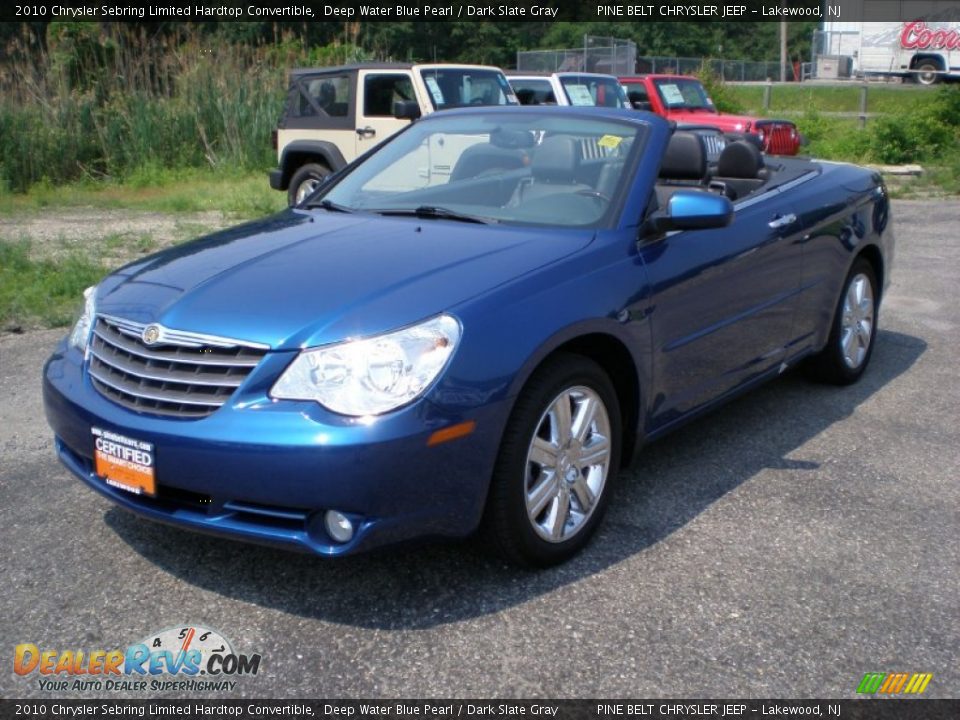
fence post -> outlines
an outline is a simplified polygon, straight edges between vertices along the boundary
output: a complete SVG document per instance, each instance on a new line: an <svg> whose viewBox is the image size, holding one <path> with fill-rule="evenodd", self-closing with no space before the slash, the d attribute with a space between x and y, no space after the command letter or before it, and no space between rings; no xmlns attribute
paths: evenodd
<svg viewBox="0 0 960 720"><path fill-rule="evenodd" d="M867 116L867 99L868 87L865 82L861 85L860 92L859 126L860 130L866 128Z"/></svg>
<svg viewBox="0 0 960 720"><path fill-rule="evenodd" d="M768 78L766 83L764 87L763 98L763 109L765 113L769 112L771 101L772 83L769 78Z"/></svg>

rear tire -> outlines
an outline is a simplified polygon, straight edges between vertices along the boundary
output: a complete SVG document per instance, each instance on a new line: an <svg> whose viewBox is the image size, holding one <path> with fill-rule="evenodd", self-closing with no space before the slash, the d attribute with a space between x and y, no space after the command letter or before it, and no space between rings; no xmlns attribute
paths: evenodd
<svg viewBox="0 0 960 720"><path fill-rule="evenodd" d="M856 382L862 375L871 360L877 332L877 315L879 296L878 284L873 266L863 258L859 258L854 263L846 279L832 323L830 336L824 349L807 362L808 373L815 379L835 384L844 385Z"/></svg>
<svg viewBox="0 0 960 720"><path fill-rule="evenodd" d="M911 75L917 84L928 86L933 85L940 81L941 77L937 71L942 69L936 62L929 60L925 60L919 62L914 68L915 72Z"/></svg>
<svg viewBox="0 0 960 720"><path fill-rule="evenodd" d="M482 528L488 546L509 562L523 566L549 566L568 560L587 543L602 519L619 465L621 446L621 418L617 395L609 377L598 364L582 356L563 353L553 357L533 375L521 393L506 428L494 472Z"/></svg>
<svg viewBox="0 0 960 720"><path fill-rule="evenodd" d="M309 163L300 167L294 174L291 179L288 191L288 202L290 206L298 205L313 193L316 189L331 173L330 167L320 163Z"/></svg>

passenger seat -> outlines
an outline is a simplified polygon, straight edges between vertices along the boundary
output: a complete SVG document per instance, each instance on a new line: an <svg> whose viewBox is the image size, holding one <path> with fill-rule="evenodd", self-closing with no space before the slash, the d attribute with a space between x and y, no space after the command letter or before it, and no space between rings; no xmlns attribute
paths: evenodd
<svg viewBox="0 0 960 720"><path fill-rule="evenodd" d="M761 187L767 179L762 153L754 144L745 140L737 140L726 145L718 159L716 176L711 179L711 187L722 191L731 199L738 199Z"/></svg>

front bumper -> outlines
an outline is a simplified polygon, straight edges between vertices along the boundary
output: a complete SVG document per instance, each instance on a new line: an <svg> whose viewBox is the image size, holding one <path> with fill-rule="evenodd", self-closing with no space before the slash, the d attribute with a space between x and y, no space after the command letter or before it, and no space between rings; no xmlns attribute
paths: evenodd
<svg viewBox="0 0 960 720"><path fill-rule="evenodd" d="M287 185L284 181L283 172L281 169L274 169L269 172L269 179L270 187L275 190L287 190Z"/></svg>
<svg viewBox="0 0 960 720"><path fill-rule="evenodd" d="M504 419L501 403L488 404L468 414L448 415L426 400L370 421L331 414L316 404L271 400L258 376L271 359L269 355L227 403L213 414L198 420L151 416L131 411L108 400L91 385L79 352L62 344L44 367L43 393L46 416L53 430L59 459L81 480L114 502L145 517L205 532L328 555L340 555L423 536L463 537L475 529L480 520ZM138 495L111 486L93 472L93 426L154 444L157 497ZM323 513L329 509L339 510L353 520L356 532L348 543L333 542L323 527ZM427 440L436 429L472 419L476 424L473 434L428 448ZM285 364L289 358L278 357L275 364Z"/></svg>

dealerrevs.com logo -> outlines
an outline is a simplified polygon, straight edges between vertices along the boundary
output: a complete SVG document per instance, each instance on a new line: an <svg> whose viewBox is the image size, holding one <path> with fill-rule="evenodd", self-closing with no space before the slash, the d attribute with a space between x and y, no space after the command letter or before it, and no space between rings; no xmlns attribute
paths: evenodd
<svg viewBox="0 0 960 720"><path fill-rule="evenodd" d="M122 650L71 650L43 649L33 643L17 644L14 654L14 671L19 676L36 678L40 689L46 691L189 691L232 691L238 683L238 677L256 675L260 669L261 655L236 653L229 641L216 631L194 625L171 628L152 634Z"/></svg>

